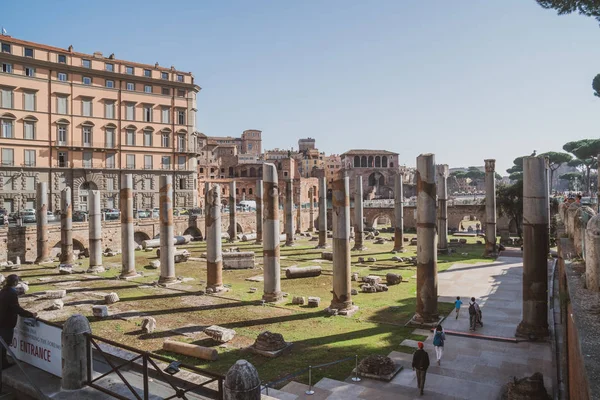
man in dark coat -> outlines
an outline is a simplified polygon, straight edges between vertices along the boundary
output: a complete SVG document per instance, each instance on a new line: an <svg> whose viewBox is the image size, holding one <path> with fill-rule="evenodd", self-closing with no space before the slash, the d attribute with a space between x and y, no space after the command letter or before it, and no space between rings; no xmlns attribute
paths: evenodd
<svg viewBox="0 0 600 400"><path fill-rule="evenodd" d="M8 346L12 343L14 333L14 329L16 325L18 316L29 318L38 316L37 314L28 311L20 307L17 294L15 287L19 281L19 277L14 274L7 276L4 288L0 292L0 336ZM1 345L1 355L2 369L5 369L13 365L8 363L6 349Z"/></svg>
<svg viewBox="0 0 600 400"><path fill-rule="evenodd" d="M430 364L428 353L424 349L424 345L422 342L418 342L418 348L415 352L413 356L412 367L416 372L417 380L418 387L420 391L420 395L424 395L424 387L426 376L426 372Z"/></svg>

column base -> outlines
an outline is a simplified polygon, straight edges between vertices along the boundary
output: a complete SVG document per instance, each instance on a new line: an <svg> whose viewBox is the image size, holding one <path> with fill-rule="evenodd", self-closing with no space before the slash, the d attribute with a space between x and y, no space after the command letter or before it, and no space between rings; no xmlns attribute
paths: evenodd
<svg viewBox="0 0 600 400"><path fill-rule="evenodd" d="M287 242L282 246L285 247L294 247L296 245L295 241L289 242L285 241Z"/></svg>
<svg viewBox="0 0 600 400"><path fill-rule="evenodd" d="M406 326L416 327L435 328L444 318L438 315L424 316L420 314L416 313L405 325Z"/></svg>
<svg viewBox="0 0 600 400"><path fill-rule="evenodd" d="M350 250L355 251L362 251L367 250L367 247L363 245L359 245L361 246L355 246Z"/></svg>
<svg viewBox="0 0 600 400"><path fill-rule="evenodd" d="M274 293L264 293L262 297L262 299L266 302L276 303L282 301L283 299L283 293L281 292L278 292Z"/></svg>
<svg viewBox="0 0 600 400"><path fill-rule="evenodd" d="M521 321L517 327L515 334L516 337L523 338L530 340L546 340L549 335L549 331L548 326L534 326L523 321Z"/></svg>
<svg viewBox="0 0 600 400"><path fill-rule="evenodd" d="M121 279L128 280L136 278L142 277L143 275L135 271L124 274L123 273L118 277Z"/></svg>
<svg viewBox="0 0 600 400"><path fill-rule="evenodd" d="M331 247L327 245L326 245L318 245L314 248L317 249L327 249Z"/></svg>
<svg viewBox="0 0 600 400"><path fill-rule="evenodd" d="M166 287L180 283L182 282L175 277L161 277L163 276L159 277L158 284L160 286Z"/></svg>
<svg viewBox="0 0 600 400"><path fill-rule="evenodd" d="M90 266L86 272L87 273L100 273L105 272L105 268L102 266Z"/></svg>
<svg viewBox="0 0 600 400"><path fill-rule="evenodd" d="M440 254L447 254L445 255L449 254L449 248L439 248L437 250L439 255Z"/></svg>
<svg viewBox="0 0 600 400"><path fill-rule="evenodd" d="M400 248L393 248L392 251L395 251L397 253L405 253L406 251L407 250L403 247L398 247Z"/></svg>
<svg viewBox="0 0 600 400"><path fill-rule="evenodd" d="M351 316L359 310L359 307L355 305L350 306L345 308L338 308L333 305L333 304L329 306L331 307L325 308L325 312L332 316L338 315L341 316L349 317Z"/></svg>
<svg viewBox="0 0 600 400"><path fill-rule="evenodd" d="M47 264L52 263L55 261L48 257L42 257L44 258L40 258L36 259L34 263L37 264Z"/></svg>
<svg viewBox="0 0 600 400"><path fill-rule="evenodd" d="M257 245L262 245L263 243L263 241L261 240L257 240L253 243Z"/></svg>
<svg viewBox="0 0 600 400"><path fill-rule="evenodd" d="M213 294L227 291L227 289L222 285L207 285L205 292L207 294Z"/></svg>

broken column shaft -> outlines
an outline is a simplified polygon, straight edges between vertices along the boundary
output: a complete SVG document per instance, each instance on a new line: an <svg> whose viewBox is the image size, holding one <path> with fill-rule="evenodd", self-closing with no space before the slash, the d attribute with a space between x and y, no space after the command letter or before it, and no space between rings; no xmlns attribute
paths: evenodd
<svg viewBox="0 0 600 400"><path fill-rule="evenodd" d="M485 240L485 255L493 258L496 254L496 238L497 234L496 227L496 196L495 173L495 159L488 159L484 160L485 164L485 179L486 195L485 199L486 203L486 217Z"/></svg>
<svg viewBox="0 0 600 400"><path fill-rule="evenodd" d="M266 163L263 166L263 183L264 187L263 208L263 253L264 275L264 290L263 299L268 302L276 302L282 299L280 280L280 238L279 215L279 194L277 170L274 164Z"/></svg>
<svg viewBox="0 0 600 400"><path fill-rule="evenodd" d="M404 219L403 208L404 204L403 187L404 172L401 169L394 177L394 215L395 219L394 224L394 246L393 250L400 252L404 251L404 225L403 227Z"/></svg>
<svg viewBox="0 0 600 400"><path fill-rule="evenodd" d="M355 215L354 224L355 244L353 250L364 250L363 239L364 232L363 225L364 227L363 219L364 221L363 200L363 193L362 176L356 176L356 183L354 199L354 209Z"/></svg>
<svg viewBox="0 0 600 400"><path fill-rule="evenodd" d="M327 248L327 206L326 193L327 195L326 181L325 177L320 177L319 180L319 230L319 239L317 248Z"/></svg>
<svg viewBox="0 0 600 400"><path fill-rule="evenodd" d="M173 214L173 188L171 175L161 175L159 178L159 208L160 230L160 271L159 284L167 284L176 281L174 255L175 250L174 241Z"/></svg>
<svg viewBox="0 0 600 400"><path fill-rule="evenodd" d="M124 174L121 178L120 200L121 222L121 237L122 259L122 268L121 277L125 278L138 275L135 266L135 246L134 235L133 212L133 181L132 174Z"/></svg>
<svg viewBox="0 0 600 400"><path fill-rule="evenodd" d="M223 264L222 249L221 226L221 214L220 185L214 185L212 189L206 190L206 200L205 202L207 211L206 216L206 233L207 249L206 253L207 265L207 284L206 288L215 291L219 291L223 289L222 274ZM211 186L207 182L207 186Z"/></svg>
<svg viewBox="0 0 600 400"><path fill-rule="evenodd" d="M548 197L547 184L545 177L545 159L541 157L524 157L523 162L523 304L522 322L517 327L516 336L534 339L542 339L548 337L548 244L549 240L547 206Z"/></svg>
<svg viewBox="0 0 600 400"><path fill-rule="evenodd" d="M74 259L73 248L72 225L72 204L71 187L65 187L61 192L61 250L60 263L66 266L72 266Z"/></svg>
<svg viewBox="0 0 600 400"><path fill-rule="evenodd" d="M237 238L237 234L236 201L236 181L231 181L229 189L229 231L228 229L229 237L229 242L235 242Z"/></svg>
<svg viewBox="0 0 600 400"><path fill-rule="evenodd" d="M293 181L289 178L285 183L285 227L286 239L285 246L294 246L294 232L293 209L294 205L293 198Z"/></svg>
<svg viewBox="0 0 600 400"><path fill-rule="evenodd" d="M89 208L88 206L89 213L89 267L88 272L102 272L105 270L102 264L102 234L101 211L100 200L101 194L99 190L89 190Z"/></svg>
<svg viewBox="0 0 600 400"><path fill-rule="evenodd" d="M263 220L263 180L257 180L256 193L256 197L255 195L256 201L256 244L262 244L263 238L263 228L262 224Z"/></svg>
<svg viewBox="0 0 600 400"><path fill-rule="evenodd" d="M447 180L449 173L449 169L447 164L436 165L437 181L438 213L437 226L439 238L438 239L438 249L444 251L448 251L448 233L447 210Z"/></svg>
<svg viewBox="0 0 600 400"><path fill-rule="evenodd" d="M48 220L47 216L48 208L48 187L47 182L40 182L37 184L36 199L37 203L36 212L37 234L37 254L36 263L42 263L51 262L50 255L50 248L48 234Z"/></svg>
<svg viewBox="0 0 600 400"><path fill-rule="evenodd" d="M315 192L314 187L311 187L309 191L310 202L309 209L309 219L310 221L308 229L309 233L314 231L314 196Z"/></svg>

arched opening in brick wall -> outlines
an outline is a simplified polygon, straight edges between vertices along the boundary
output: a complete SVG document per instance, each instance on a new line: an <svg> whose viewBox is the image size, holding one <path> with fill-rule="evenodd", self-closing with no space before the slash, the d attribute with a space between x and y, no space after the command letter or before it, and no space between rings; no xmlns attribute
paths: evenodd
<svg viewBox="0 0 600 400"><path fill-rule="evenodd" d="M144 232L139 231L134 233L134 240L137 245L142 245L143 241L146 240L150 240L150 236Z"/></svg>
<svg viewBox="0 0 600 400"><path fill-rule="evenodd" d="M77 254L84 251L85 247L79 240L73 239L73 250L75 254ZM51 251L52 256L56 257L60 254L61 250L61 245L62 241L58 241L53 247Z"/></svg>
<svg viewBox="0 0 600 400"><path fill-rule="evenodd" d="M383 210L373 215L368 219L366 221L366 226L371 228L378 229L389 226L393 226L394 214L394 210L393 209L389 210Z"/></svg>
<svg viewBox="0 0 600 400"><path fill-rule="evenodd" d="M199 228L195 227L188 227L184 232L183 234L185 235L189 235L193 236L195 240L203 240L204 238L202 233Z"/></svg>
<svg viewBox="0 0 600 400"><path fill-rule="evenodd" d="M242 225L241 227L240 223L237 223L237 232L238 234L242 234L244 233L243 230ZM225 232L229 232L229 226L223 231Z"/></svg>
<svg viewBox="0 0 600 400"><path fill-rule="evenodd" d="M474 233L472 234L482 233L484 227L484 223L477 214L469 214L463 216L459 221L458 226L449 226L449 230L455 229L460 232L467 233Z"/></svg>

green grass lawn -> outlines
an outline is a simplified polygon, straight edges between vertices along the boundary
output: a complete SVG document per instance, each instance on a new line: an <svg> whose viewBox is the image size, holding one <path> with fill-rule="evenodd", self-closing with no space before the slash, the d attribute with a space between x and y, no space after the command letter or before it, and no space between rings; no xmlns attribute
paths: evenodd
<svg viewBox="0 0 600 400"><path fill-rule="evenodd" d="M329 317L322 311L331 302L332 262L319 259L322 251L314 249L316 243L302 237L293 248L281 247L282 290L289 295L278 305L260 305L263 283L246 281L249 277L262 274L262 247L252 244L223 244L224 249L233 247L256 252L257 267L252 270L223 271L223 281L230 288L228 292L214 296L200 295L206 284L206 265L204 261L190 261L176 265L176 274L192 280L168 289L141 287L158 279L158 271L145 268L156 257L155 252L136 251L137 268L145 276L127 281L116 279L120 272L120 256L105 258L104 265L110 268L95 280L85 274L75 274L67 277L58 275L55 268L27 266L20 271L22 278L30 283L30 293L59 288L68 289L69 294L65 301L65 308L59 312L41 312L40 317L62 322L73 313L88 315L94 334L138 348L150 351L216 372L225 373L237 359L244 358L256 365L263 382L271 381L311 365L320 364L358 355L359 359L370 354L386 355L392 351L413 351L399 345L405 338L424 339L411 334L414 328L403 327L415 312L416 268L408 262L391 261L392 256L408 257L415 256L416 246L407 245L407 253L392 254L393 241L378 245L366 240L367 251L352 252L352 271L363 275L379 275L384 278L387 272L398 273L409 281L390 287L388 292L368 294L360 293L352 298L360 310L351 317ZM254 342L257 335L266 330L281 333L287 341L295 343L291 351L275 360L249 353L245 349ZM164 352L161 345L166 338L217 348L220 360L209 362ZM477 238L468 238L468 244L458 249L455 254L438 257L438 271L446 270L455 262L467 263L486 262L482 257L484 244L477 244ZM116 292L122 301L109 307L114 318L98 320L91 316L91 293L105 293ZM355 363L346 362L313 371L313 383L324 377L344 380L350 373ZM235 329L237 334L231 342L221 345L201 333L202 328L213 324ZM292 266L321 265L323 272L318 278L286 279L283 269ZM140 332L141 317L122 319L117 316L140 312L155 317L158 329L150 335ZM317 296L321 298L321 308L310 308L290 304L293 296ZM200 257L207 247L203 241L178 247L188 249L194 257ZM40 311L48 304L31 296L22 300L31 309ZM440 315L447 315L452 309L452 303L439 303ZM198 332L193 336L185 336L172 331L184 327ZM357 264L358 256L376 257L375 263ZM55 286L66 280L81 281L68 286ZM294 379L306 383L308 376L304 374ZM78 269L87 270L87 258ZM352 282L354 288L359 289L358 282ZM390 238L391 234L381 233L383 237ZM258 288L254 294L250 288Z"/></svg>

